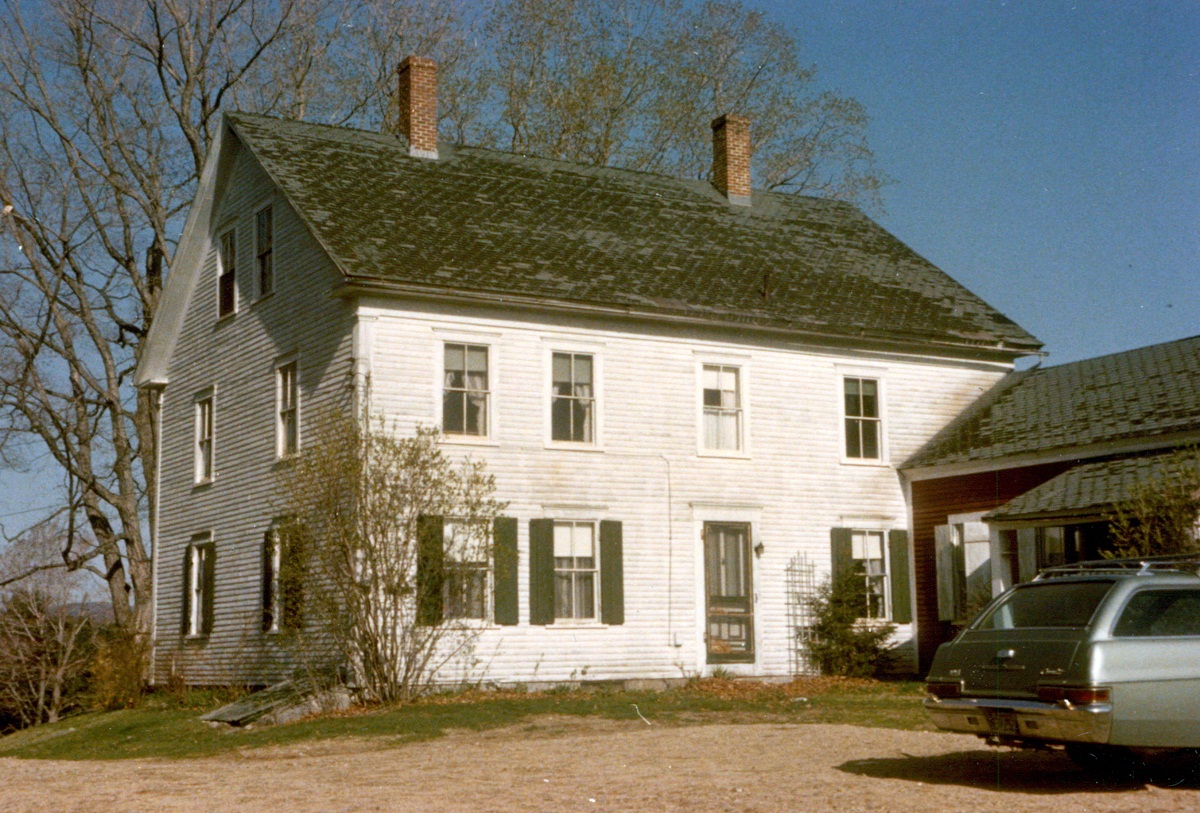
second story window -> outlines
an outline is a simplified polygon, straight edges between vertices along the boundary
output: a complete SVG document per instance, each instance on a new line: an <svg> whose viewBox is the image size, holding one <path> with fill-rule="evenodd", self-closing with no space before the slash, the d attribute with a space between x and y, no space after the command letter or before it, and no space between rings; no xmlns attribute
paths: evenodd
<svg viewBox="0 0 1200 813"><path fill-rule="evenodd" d="M869 378L845 377L844 385L845 455L849 458L877 460L881 458L881 428L878 380Z"/></svg>
<svg viewBox="0 0 1200 813"><path fill-rule="evenodd" d="M299 451L299 401L298 368L295 360L278 365L276 373L277 405L276 436L277 448L277 457L284 458L294 455Z"/></svg>
<svg viewBox="0 0 1200 813"><path fill-rule="evenodd" d="M211 392L197 398L195 402L195 466L194 477L197 484L212 482L214 475L214 400Z"/></svg>
<svg viewBox="0 0 1200 813"><path fill-rule="evenodd" d="M488 433L488 411L489 391L488 346L452 343L446 343L444 347L444 371L442 431L451 434L486 437Z"/></svg>
<svg viewBox="0 0 1200 813"><path fill-rule="evenodd" d="M265 296L273 291L273 220L272 207L268 206L258 211L256 218L256 249L258 293L259 298Z"/></svg>
<svg viewBox="0 0 1200 813"><path fill-rule="evenodd" d="M589 354L555 352L552 357L551 440L591 444L594 440L595 398L593 357Z"/></svg>
<svg viewBox="0 0 1200 813"><path fill-rule="evenodd" d="M719 365L703 365L703 446L705 450L738 451L742 450L743 413L740 386L740 371L738 367Z"/></svg>
<svg viewBox="0 0 1200 813"><path fill-rule="evenodd" d="M237 291L236 286L236 233L231 229L220 236L219 240L218 263L218 317L220 318L233 314L236 310Z"/></svg>

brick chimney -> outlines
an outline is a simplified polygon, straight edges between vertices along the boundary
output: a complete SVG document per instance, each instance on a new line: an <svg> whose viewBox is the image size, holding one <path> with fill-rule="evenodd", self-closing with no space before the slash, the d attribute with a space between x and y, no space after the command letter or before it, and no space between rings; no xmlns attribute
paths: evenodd
<svg viewBox="0 0 1200 813"><path fill-rule="evenodd" d="M713 184L732 204L746 206L751 205L750 168L751 153L750 140L750 120L746 117L730 114L724 114L713 120Z"/></svg>
<svg viewBox="0 0 1200 813"><path fill-rule="evenodd" d="M438 158L437 143L437 95L436 80L437 64L432 59L416 56L409 56L402 61L398 69L398 80L399 132L408 140L410 156L434 159Z"/></svg>

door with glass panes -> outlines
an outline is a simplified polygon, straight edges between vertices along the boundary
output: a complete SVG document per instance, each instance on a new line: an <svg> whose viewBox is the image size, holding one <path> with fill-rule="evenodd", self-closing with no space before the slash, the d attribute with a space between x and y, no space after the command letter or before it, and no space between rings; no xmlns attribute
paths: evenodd
<svg viewBox="0 0 1200 813"><path fill-rule="evenodd" d="M753 597L751 567L750 526L746 524L722 523L705 523L704 535L707 662L712 664L754 662Z"/></svg>

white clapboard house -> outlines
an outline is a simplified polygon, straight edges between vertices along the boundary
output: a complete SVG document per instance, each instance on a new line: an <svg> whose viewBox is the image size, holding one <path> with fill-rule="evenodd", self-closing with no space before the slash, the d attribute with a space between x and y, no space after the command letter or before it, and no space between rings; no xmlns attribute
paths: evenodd
<svg viewBox="0 0 1200 813"><path fill-rule="evenodd" d="M713 184L438 143L433 62L410 57L400 69L401 133L380 133L227 113L205 169L137 375L160 403L161 467L155 547L155 679L175 673L194 683L267 682L288 671L269 583L280 565L268 544L276 467L312 442L310 418L370 380L372 406L400 433L440 424L447 453L485 460L509 506L494 538L496 554L518 562L511 574L487 576L487 602L471 606L485 628L474 649L481 678L501 683L680 678L714 671L777 677L805 669L805 595L834 568L858 567L874 597L863 614L897 622L896 646L915 669L910 514L899 466L1040 343L847 203L750 190L749 121L729 114L714 121Z"/></svg>

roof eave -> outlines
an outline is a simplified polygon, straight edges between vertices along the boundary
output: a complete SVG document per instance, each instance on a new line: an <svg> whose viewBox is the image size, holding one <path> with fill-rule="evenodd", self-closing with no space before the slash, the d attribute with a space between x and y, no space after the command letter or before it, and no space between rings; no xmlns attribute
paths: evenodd
<svg viewBox="0 0 1200 813"><path fill-rule="evenodd" d="M1111 515L1116 506L1110 504L1080 508L1025 512L1009 516L992 512L984 515L983 520L995 526L999 530L1007 530L1032 524L1051 525L1060 524L1079 524L1104 521Z"/></svg>
<svg viewBox="0 0 1200 813"><path fill-rule="evenodd" d="M1095 458L1193 445L1200 445L1200 429L1141 437L1123 438L1085 445L1061 447L1025 452L1018 454L971 460L959 460L943 463L901 464L898 468L908 480L913 481L974 474L1069 461L1081 462Z"/></svg>
<svg viewBox="0 0 1200 813"><path fill-rule="evenodd" d="M580 301L494 291L461 289L402 282L381 278L346 274L346 284L335 291L336 295L347 297L371 296L398 297L486 305L502 305L506 307L604 317L630 319L749 331L798 338L822 344L851 344L855 346L903 347L907 350L988 361L1009 366L1017 359L1039 353L1042 344L1023 346L1002 340L994 343L946 340L879 331L835 332L795 326L740 322L708 316L632 305Z"/></svg>

